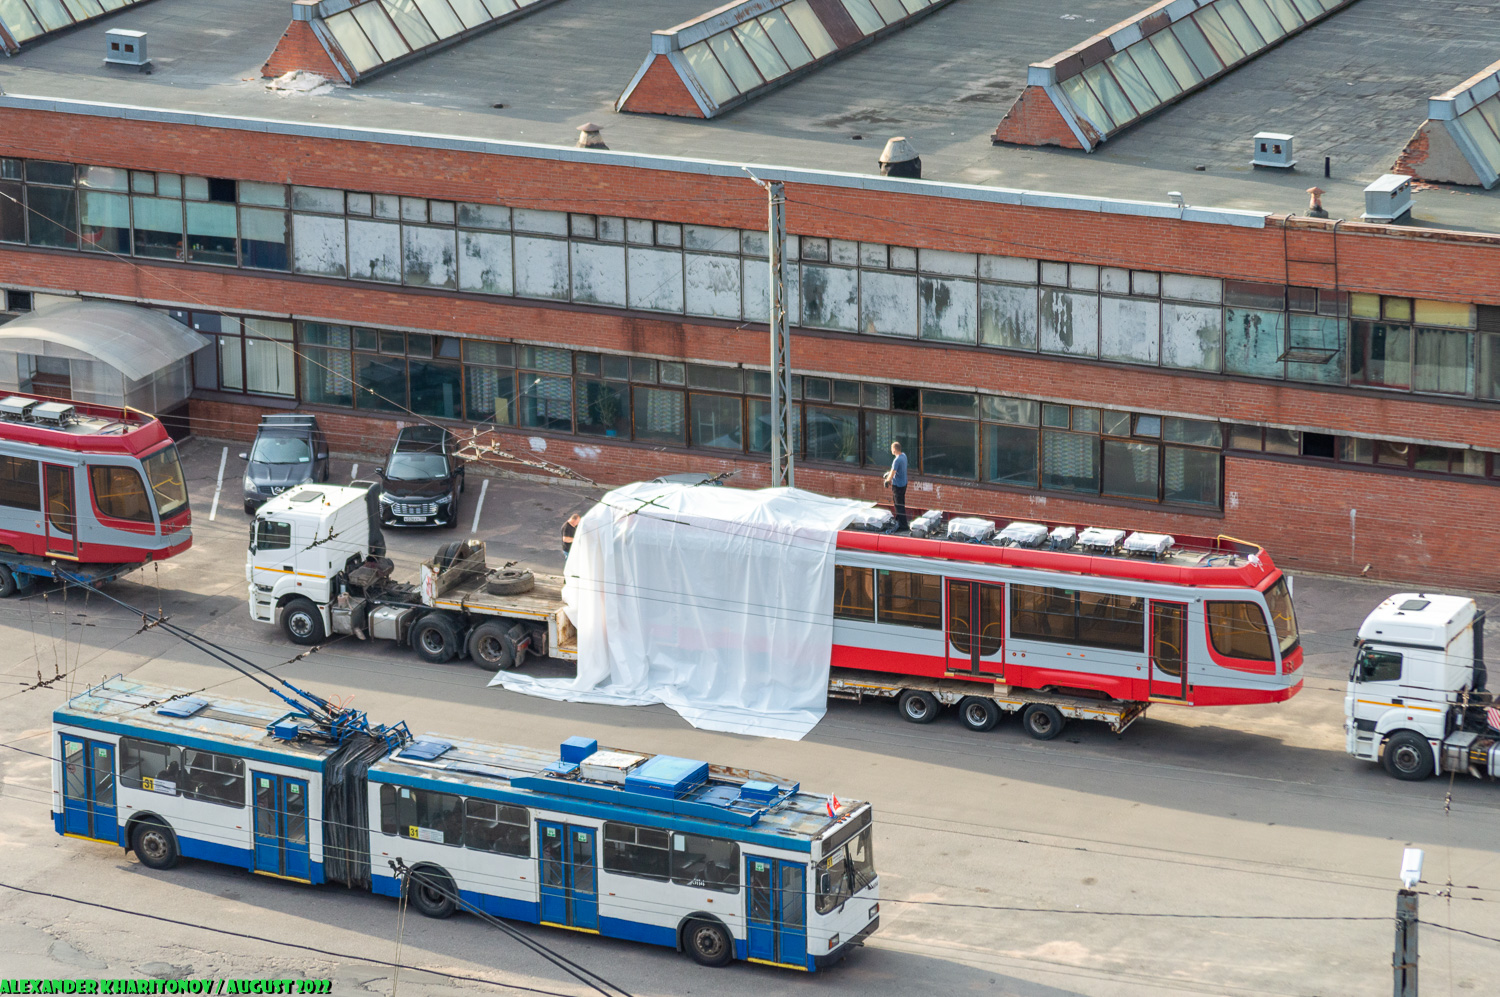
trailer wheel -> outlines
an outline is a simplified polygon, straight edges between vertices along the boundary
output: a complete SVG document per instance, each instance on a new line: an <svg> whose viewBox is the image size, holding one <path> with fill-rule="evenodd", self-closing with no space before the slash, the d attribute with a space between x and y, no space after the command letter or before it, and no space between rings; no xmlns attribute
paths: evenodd
<svg viewBox="0 0 1500 997"><path fill-rule="evenodd" d="M296 597L286 603L281 612L281 623L283 631L293 643L305 646L314 645L323 641L326 636L322 617L316 606L308 598Z"/></svg>
<svg viewBox="0 0 1500 997"><path fill-rule="evenodd" d="M904 719L913 723L924 724L933 722L941 712L941 708L935 696L928 692L915 690L905 690L899 695L897 703L898 711Z"/></svg>
<svg viewBox="0 0 1500 997"><path fill-rule="evenodd" d="M0 598L8 598L14 595L18 589L16 578L13 572L8 565L0 564Z"/></svg>
<svg viewBox="0 0 1500 997"><path fill-rule="evenodd" d="M1025 708L1022 715L1022 722L1028 734L1038 740L1053 740L1061 734L1066 722L1059 710L1050 705L1032 704Z"/></svg>
<svg viewBox="0 0 1500 997"><path fill-rule="evenodd" d="M1382 759L1383 766L1390 775L1404 781L1422 781L1433 774L1434 762L1432 751L1427 739L1414 731L1399 731L1387 738Z"/></svg>
<svg viewBox="0 0 1500 997"><path fill-rule="evenodd" d="M469 657L476 667L494 671L512 668L516 664L512 643L507 640L508 628L504 622L493 620L480 625L471 632L468 643Z"/></svg>
<svg viewBox="0 0 1500 997"><path fill-rule="evenodd" d="M971 696L961 700L958 706L960 720L967 729L978 732L984 732L993 729L1000 720L1001 712L997 704L992 700L983 697Z"/></svg>
<svg viewBox="0 0 1500 997"><path fill-rule="evenodd" d="M423 617L412 630L411 643L420 658L431 663L445 663L457 655L461 646L459 628L445 613L433 612Z"/></svg>

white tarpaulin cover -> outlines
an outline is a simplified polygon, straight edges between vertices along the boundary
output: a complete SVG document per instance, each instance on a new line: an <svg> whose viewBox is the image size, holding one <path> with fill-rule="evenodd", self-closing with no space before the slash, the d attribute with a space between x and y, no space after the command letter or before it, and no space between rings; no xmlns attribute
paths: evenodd
<svg viewBox="0 0 1500 997"><path fill-rule="evenodd" d="M502 670L490 684L551 699L629 705L664 703L699 728L800 740L825 712L831 652L836 533L870 503L828 498L795 489L745 490L725 487L638 483L611 491L581 519L565 570L564 602L578 632L578 669L576 679L539 679Z"/></svg>

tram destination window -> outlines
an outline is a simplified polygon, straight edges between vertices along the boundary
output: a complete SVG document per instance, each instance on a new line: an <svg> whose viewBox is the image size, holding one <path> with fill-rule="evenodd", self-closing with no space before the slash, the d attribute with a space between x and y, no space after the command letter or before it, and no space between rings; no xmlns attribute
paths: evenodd
<svg viewBox="0 0 1500 997"><path fill-rule="evenodd" d="M245 804L244 764L242 759L220 753L180 747L126 737L120 740L120 783L126 787L199 801L242 808Z"/></svg>
<svg viewBox="0 0 1500 997"><path fill-rule="evenodd" d="M467 798L465 805L463 843L466 847L520 857L529 857L531 846L531 825L529 812L526 808Z"/></svg>
<svg viewBox="0 0 1500 997"><path fill-rule="evenodd" d="M1213 648L1218 653L1227 657L1261 661L1274 661L1270 633L1264 612L1257 603L1245 601L1211 602L1206 603L1209 632Z"/></svg>
<svg viewBox="0 0 1500 997"><path fill-rule="evenodd" d="M837 565L835 577L835 618L873 622L875 618L875 606L873 588L873 569L842 565Z"/></svg>
<svg viewBox="0 0 1500 997"><path fill-rule="evenodd" d="M739 845L728 840L692 834L673 832L671 836L671 879L675 884L731 893L739 892Z"/></svg>
<svg viewBox="0 0 1500 997"><path fill-rule="evenodd" d="M424 841L458 846L463 843L464 812L462 799L455 795L397 786L381 784L381 828L384 833Z"/></svg>
<svg viewBox="0 0 1500 997"><path fill-rule="evenodd" d="M942 609L941 576L898 571L880 570L878 574L878 622L937 630L942 630Z"/></svg>
<svg viewBox="0 0 1500 997"><path fill-rule="evenodd" d="M39 466L37 461L7 456L0 456L0 505L35 511L40 511L40 489Z"/></svg>
<svg viewBox="0 0 1500 997"><path fill-rule="evenodd" d="M619 823L605 822L603 834L603 867L608 872L666 882L670 877L669 832L662 830Z"/></svg>

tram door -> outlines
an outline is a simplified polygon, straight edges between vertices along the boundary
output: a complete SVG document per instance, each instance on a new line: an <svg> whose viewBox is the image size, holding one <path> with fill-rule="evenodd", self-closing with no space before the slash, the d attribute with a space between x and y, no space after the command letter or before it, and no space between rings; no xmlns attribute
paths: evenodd
<svg viewBox="0 0 1500 997"><path fill-rule="evenodd" d="M114 744L63 735L61 739L64 771L64 811L63 830L66 835L114 843L119 841L115 791Z"/></svg>
<svg viewBox="0 0 1500 997"><path fill-rule="evenodd" d="M949 578L947 582L947 613L946 620L948 667L949 672L966 672L999 676L1003 671L1004 585Z"/></svg>
<svg viewBox="0 0 1500 997"><path fill-rule="evenodd" d="M747 900L747 956L749 960L805 968L807 960L807 940L806 913L808 908L807 875L806 865L779 859L746 855L749 886Z"/></svg>
<svg viewBox="0 0 1500 997"><path fill-rule="evenodd" d="M254 773L254 872L301 881L310 881L307 780L275 774Z"/></svg>
<svg viewBox="0 0 1500 997"><path fill-rule="evenodd" d="M1152 601L1151 606L1151 695L1155 697L1187 700L1188 691L1188 670L1186 666L1187 606L1181 603Z"/></svg>
<svg viewBox="0 0 1500 997"><path fill-rule="evenodd" d="M44 463L45 553L74 557L78 555L77 535L77 519L74 488L74 471L73 467Z"/></svg>
<svg viewBox="0 0 1500 997"><path fill-rule="evenodd" d="M541 906L540 921L545 924L587 931L598 931L597 864L595 842L597 829L538 820Z"/></svg>

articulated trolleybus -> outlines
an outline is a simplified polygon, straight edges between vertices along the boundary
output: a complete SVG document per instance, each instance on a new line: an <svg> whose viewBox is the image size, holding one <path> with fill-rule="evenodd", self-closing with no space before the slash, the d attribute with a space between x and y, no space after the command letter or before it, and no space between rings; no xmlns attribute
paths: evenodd
<svg viewBox="0 0 1500 997"><path fill-rule="evenodd" d="M569 738L558 753L407 733L405 726L371 727L362 715L298 691L290 711L141 684L117 677L74 697L54 713L53 820L59 834L132 848L145 866L166 870L182 855L305 883L335 882L409 900L422 914L442 918L462 909L578 931L675 947L707 966L737 959L810 971L840 960L877 930L879 909L870 805L801 791L797 782L682 758L599 748L591 739Z"/></svg>
<svg viewBox="0 0 1500 997"><path fill-rule="evenodd" d="M150 561L166 559L187 549L191 543L189 500L176 447L158 419L130 409L107 408L13 395L0 399L0 596L8 596L42 578L103 582Z"/></svg>

